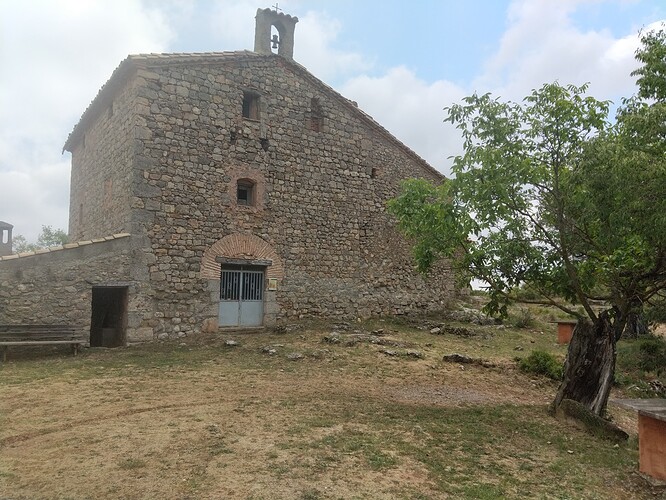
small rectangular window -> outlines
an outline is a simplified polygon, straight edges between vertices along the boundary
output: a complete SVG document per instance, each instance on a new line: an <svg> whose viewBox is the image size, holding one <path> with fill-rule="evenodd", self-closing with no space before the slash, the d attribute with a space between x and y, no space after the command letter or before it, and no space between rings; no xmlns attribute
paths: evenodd
<svg viewBox="0 0 666 500"><path fill-rule="evenodd" d="M254 200L253 199L254 184L252 182L244 180L240 180L237 184L237 205L253 205Z"/></svg>
<svg viewBox="0 0 666 500"><path fill-rule="evenodd" d="M312 98L311 101L309 115L307 122L307 125L309 129L315 132L321 132L323 120L323 111L318 98Z"/></svg>
<svg viewBox="0 0 666 500"><path fill-rule="evenodd" d="M249 92L244 92L243 101L242 114L244 118L255 120L259 120L259 95L255 93Z"/></svg>

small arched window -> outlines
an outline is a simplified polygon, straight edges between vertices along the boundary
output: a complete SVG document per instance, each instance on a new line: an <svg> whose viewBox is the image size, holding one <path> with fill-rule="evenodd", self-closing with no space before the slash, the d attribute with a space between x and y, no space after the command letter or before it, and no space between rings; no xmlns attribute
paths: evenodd
<svg viewBox="0 0 666 500"><path fill-rule="evenodd" d="M255 202L255 187L256 183L250 179L239 179L237 182L237 205L253 206Z"/></svg>

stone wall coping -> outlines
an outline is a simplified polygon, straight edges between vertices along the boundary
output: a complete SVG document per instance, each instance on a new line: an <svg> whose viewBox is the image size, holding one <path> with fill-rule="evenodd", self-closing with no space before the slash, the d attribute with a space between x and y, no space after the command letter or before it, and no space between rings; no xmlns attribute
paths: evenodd
<svg viewBox="0 0 666 500"><path fill-rule="evenodd" d="M315 85L322 87L324 91L350 111L358 116L378 133L419 162L421 166L441 180L445 179L444 175L437 170L418 154L398 139L369 115L359 108L357 103L348 99L308 71L303 65L276 55L261 55L251 51L235 51L191 53L154 53L130 55L121 62L84 112L81 118L68 137L63 147L63 151L72 151L75 145L84 134L90 122L96 118L100 112L105 111L117 92L123 87L130 75L139 70L146 70L155 66L179 64L211 64L226 63L234 61L256 61L260 59L269 59L294 70Z"/></svg>
<svg viewBox="0 0 666 500"><path fill-rule="evenodd" d="M6 261L38 255L68 250L113 240L125 238L130 236L130 233L117 233L107 237L70 243L60 246L38 249L34 251L23 252L6 256L0 256L0 262Z"/></svg>

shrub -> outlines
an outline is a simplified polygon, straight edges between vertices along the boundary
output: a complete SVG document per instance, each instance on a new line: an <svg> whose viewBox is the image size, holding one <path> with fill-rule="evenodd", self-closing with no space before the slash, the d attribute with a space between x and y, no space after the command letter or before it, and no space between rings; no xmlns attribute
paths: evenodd
<svg viewBox="0 0 666 500"><path fill-rule="evenodd" d="M511 296L517 301L523 301L536 300L541 298L540 294L529 287L521 286L522 287L514 288L511 292Z"/></svg>
<svg viewBox="0 0 666 500"><path fill-rule="evenodd" d="M529 328L534 326L535 322L535 318L530 309L526 308L520 308L513 316L511 319L511 323L513 327L520 328Z"/></svg>
<svg viewBox="0 0 666 500"><path fill-rule="evenodd" d="M555 356L547 352L539 350L534 350L526 358L520 359L518 365L520 370L527 373L545 376L554 380L560 380L562 377L562 373L563 369L562 364Z"/></svg>
<svg viewBox="0 0 666 500"><path fill-rule="evenodd" d="M640 368L647 372L656 372L657 376L666 366L666 341L661 338L652 337L644 340L639 347L639 358L638 363Z"/></svg>

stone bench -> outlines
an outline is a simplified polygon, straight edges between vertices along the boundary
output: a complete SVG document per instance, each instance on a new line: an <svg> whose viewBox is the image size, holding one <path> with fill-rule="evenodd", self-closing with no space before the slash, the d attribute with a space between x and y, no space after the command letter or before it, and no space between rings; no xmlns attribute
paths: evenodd
<svg viewBox="0 0 666 500"><path fill-rule="evenodd" d="M658 399L634 399L614 400L613 403L621 407L638 411L639 462L639 471L647 476L660 482L666 482L666 399Z"/></svg>
<svg viewBox="0 0 666 500"><path fill-rule="evenodd" d="M82 336L79 328L69 325L25 324L20 325L0 325L0 347L2 347L2 358L4 363L7 358L7 351L10 346L30 346L68 344L72 346L73 354L77 354L81 345L86 343L87 339Z"/></svg>

